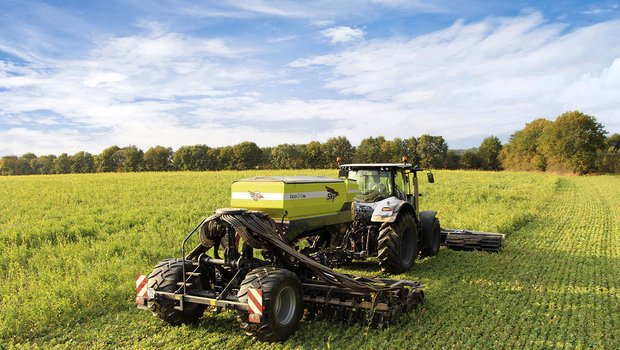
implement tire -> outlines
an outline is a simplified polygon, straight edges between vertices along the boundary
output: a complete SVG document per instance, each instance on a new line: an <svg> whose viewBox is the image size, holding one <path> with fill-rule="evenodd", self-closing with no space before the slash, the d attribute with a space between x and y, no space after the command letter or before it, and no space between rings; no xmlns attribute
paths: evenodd
<svg viewBox="0 0 620 350"><path fill-rule="evenodd" d="M386 223L381 226L378 239L378 258L381 269L383 273L398 274L403 273L409 270L413 264L419 253L417 227L416 222L412 214L408 213L400 213L394 222L390 223Z"/></svg>
<svg viewBox="0 0 620 350"><path fill-rule="evenodd" d="M264 311L259 323L249 323L247 312L240 312L238 320L242 329L247 333L266 341L283 341L296 331L303 313L303 294L300 282L294 273L286 269L271 267L262 267L250 271L243 280L237 295L240 302L248 303L248 293L250 288L262 289Z"/></svg>
<svg viewBox="0 0 620 350"><path fill-rule="evenodd" d="M206 307L204 305L192 303L185 303L183 312L174 308L176 304L174 300L161 298L161 299L150 301L148 305L149 310L157 317L172 325L189 324L193 324L197 323L203 314ZM181 287L177 284L183 281L183 261L180 259L166 259L157 264L152 272L148 275L148 287L157 291L173 293ZM191 283L191 287L186 287L188 291L202 289L202 284L199 278L191 277L187 283ZM195 268L190 261L185 261L185 268L186 272L192 272Z"/></svg>
<svg viewBox="0 0 620 350"><path fill-rule="evenodd" d="M424 211L420 213L420 217L422 228L422 241L421 256L423 257L434 256L438 255L440 247L441 239L441 230L439 221L436 217L436 212L432 211Z"/></svg>

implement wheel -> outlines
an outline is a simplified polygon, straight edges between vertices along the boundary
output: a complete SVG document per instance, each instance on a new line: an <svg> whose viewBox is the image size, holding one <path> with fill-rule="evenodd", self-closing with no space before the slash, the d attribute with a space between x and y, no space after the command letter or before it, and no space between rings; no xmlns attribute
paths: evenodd
<svg viewBox="0 0 620 350"><path fill-rule="evenodd" d="M259 323L249 323L247 311L240 313L238 319L243 330L247 333L267 341L283 341L296 331L303 313L303 301L301 284L294 273L285 269L270 267L263 267L252 270L248 273L242 283L237 295L240 302L247 303L250 288L262 290L263 305L264 310Z"/></svg>
<svg viewBox="0 0 620 350"><path fill-rule="evenodd" d="M440 244L441 230L439 221L436 217L436 212L432 211L424 211L420 213L421 224L422 226L422 244L421 255L424 257L431 256L435 256L439 254Z"/></svg>
<svg viewBox="0 0 620 350"><path fill-rule="evenodd" d="M175 309L176 304L174 300L166 299L150 301L148 307L153 314L171 325L189 324L193 324L197 323L203 314L205 309L204 305L192 303L185 303L183 311ZM183 282L183 264L182 260L172 259L166 259L156 265L154 269L148 276L148 287L158 291L173 293L177 291L182 292L182 287L178 284ZM201 278L191 277L188 282L191 286L185 288L188 292L192 290L201 290L203 286L200 279ZM185 261L185 268L186 272L192 272L195 268L190 261Z"/></svg>
<svg viewBox="0 0 620 350"><path fill-rule="evenodd" d="M400 213L397 218L393 223L387 223L382 225L378 239L378 259L382 272L394 274L399 274L408 271L414 263L419 253L417 227L414 217L408 213Z"/></svg>

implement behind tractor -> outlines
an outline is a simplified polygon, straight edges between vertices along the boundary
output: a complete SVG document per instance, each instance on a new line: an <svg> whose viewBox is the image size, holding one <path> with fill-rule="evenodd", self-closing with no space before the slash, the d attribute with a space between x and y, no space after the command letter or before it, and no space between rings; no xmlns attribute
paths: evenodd
<svg viewBox="0 0 620 350"><path fill-rule="evenodd" d="M215 214L202 221L184 240L181 249L182 259L168 259L160 262L148 276L138 274L136 282L136 302L139 308L147 309L169 324L196 323L206 310L235 309L242 329L264 340L275 341L284 340L296 330L301 319L327 319L348 324L359 323L380 327L396 323L402 314L412 311L423 302L422 283L405 280L357 277L337 272L330 267L376 255L383 272L402 273L409 269L419 255L432 256L438 254L440 242L452 242L465 236L477 238L460 245L465 249L472 247L473 241L486 241L474 248L489 247L498 251L503 241L503 235L441 229L435 211L418 212L418 172L422 170L407 164L352 164L341 166L340 178L300 176L276 177L254 177L232 183L231 205L238 208L218 209ZM200 243L186 254L186 244L197 232ZM429 181L433 183L433 176L429 172Z"/></svg>
<svg viewBox="0 0 620 350"><path fill-rule="evenodd" d="M336 272L295 250L280 233L273 219L263 213L237 209L219 209L216 214L203 221L192 233L200 229L199 235L201 243L183 259L169 259L159 263L148 277L146 296L138 294L137 305L150 309L156 316L171 324L196 323L208 306L214 309L236 309L242 329L265 340L276 341L285 339L297 329L300 320L304 314L308 318L323 318L349 323L360 322L380 326L397 322L401 314L417 307L423 300L422 284L416 282L354 277ZM254 258L254 249L260 249L265 259ZM218 255L218 246L226 246L223 257ZM234 248L241 242L241 253ZM214 257L205 254L212 248ZM144 276L139 276L138 280L144 280Z"/></svg>

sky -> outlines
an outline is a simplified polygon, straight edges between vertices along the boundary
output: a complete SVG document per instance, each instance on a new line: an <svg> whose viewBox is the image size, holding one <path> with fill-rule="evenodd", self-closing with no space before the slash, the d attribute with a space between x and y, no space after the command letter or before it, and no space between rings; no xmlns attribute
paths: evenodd
<svg viewBox="0 0 620 350"><path fill-rule="evenodd" d="M389 139L425 135L442 135L452 149L477 147L485 136L497 135L504 143L512 133L538 117L554 120L561 113L575 109L596 117L610 133L620 132L620 1L530 1L442 0L430 2L413 0L299 1L227 0L198 2L170 0L47 1L0 0L0 156L33 152L38 155L83 152L98 153L110 145L136 145L145 150L157 144L174 148L195 144L222 146L251 140L261 146L319 141L344 134L355 146L365 137L382 135Z"/></svg>

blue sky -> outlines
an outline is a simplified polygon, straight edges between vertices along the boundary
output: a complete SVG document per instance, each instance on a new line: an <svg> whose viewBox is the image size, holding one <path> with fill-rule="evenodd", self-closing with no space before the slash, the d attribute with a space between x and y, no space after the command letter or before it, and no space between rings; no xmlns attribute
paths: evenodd
<svg viewBox="0 0 620 350"><path fill-rule="evenodd" d="M344 134L356 145L364 137L382 135L388 138L418 136L424 133L444 136L452 148L476 147L485 136L495 134L503 140L535 118L553 119L564 111L576 109L595 116L611 132L620 132L620 1L439 1L431 2L392 0L350 1L269 1L251 0L200 2L178 1L5 1L0 1L0 155L34 152L39 154L85 151L96 153L109 146L134 144L145 149L158 144L175 148L190 144L227 145L249 140L263 146L321 140Z"/></svg>

